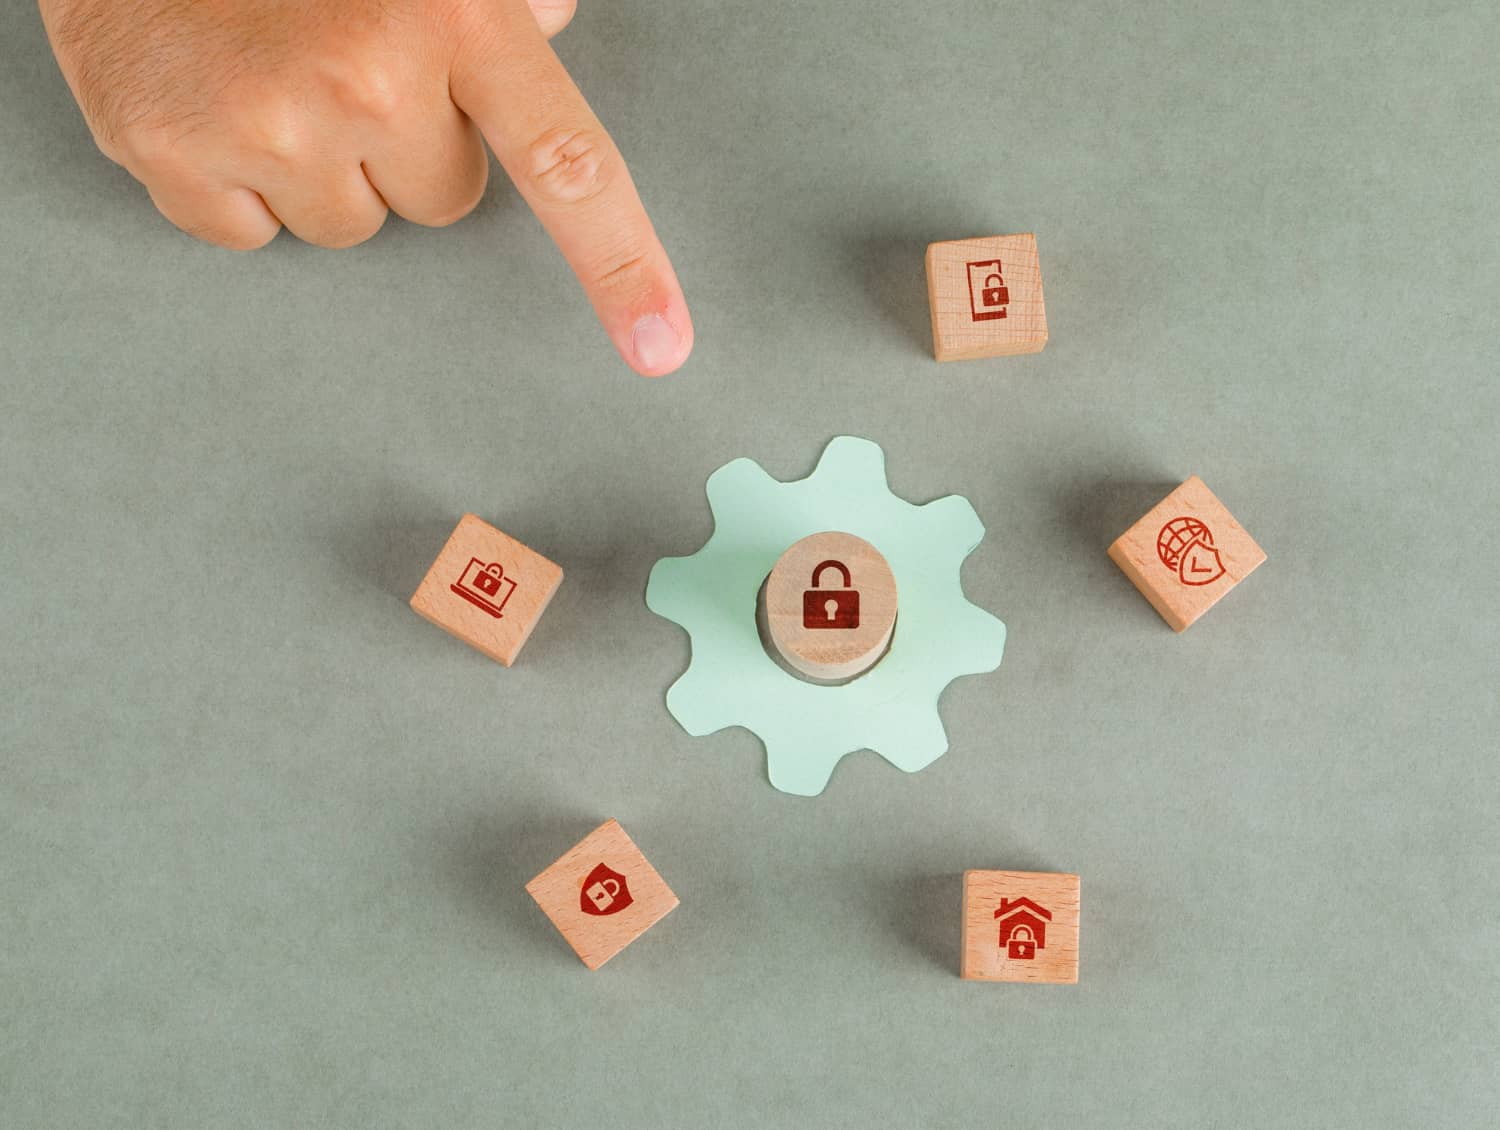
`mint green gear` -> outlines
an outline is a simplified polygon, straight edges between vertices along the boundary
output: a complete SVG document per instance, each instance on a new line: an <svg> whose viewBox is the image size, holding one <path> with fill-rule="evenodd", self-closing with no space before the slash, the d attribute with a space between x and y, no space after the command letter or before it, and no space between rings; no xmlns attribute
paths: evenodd
<svg viewBox="0 0 1500 1130"><path fill-rule="evenodd" d="M755 732L765 745L770 782L780 791L807 796L821 794L841 757L868 747L905 772L918 771L946 752L948 744L938 711L939 696L953 678L997 669L1004 653L1005 624L964 598L960 576L962 562L980 541L985 530L969 501L954 494L918 507L892 494L886 482L883 450L868 440L844 436L830 442L812 476L796 482L780 483L750 459L737 459L711 474L706 489L716 528L704 546L692 556L662 559L653 567L646 591L647 607L688 631L692 652L688 669L667 692L667 708L690 735L702 736L736 724ZM870 671L844 686L816 686L787 673L767 655L756 626L757 593L779 556L798 539L828 529L863 537L882 551L895 577L899 596L898 620L889 653Z"/></svg>

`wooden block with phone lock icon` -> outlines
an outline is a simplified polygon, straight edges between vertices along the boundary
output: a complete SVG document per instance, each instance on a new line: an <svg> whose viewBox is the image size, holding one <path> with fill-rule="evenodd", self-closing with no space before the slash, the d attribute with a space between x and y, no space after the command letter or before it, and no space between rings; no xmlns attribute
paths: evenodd
<svg viewBox="0 0 1500 1130"><path fill-rule="evenodd" d="M561 582L563 574L559 566L474 515L466 514L460 521L409 603L414 611L496 661L510 666L531 634Z"/></svg>
<svg viewBox="0 0 1500 1130"><path fill-rule="evenodd" d="M527 891L590 970L597 970L677 906L678 899L616 820L610 820L601 825L526 885Z"/></svg>
<svg viewBox="0 0 1500 1130"><path fill-rule="evenodd" d="M1040 352L1048 341L1048 329L1035 234L1023 233L933 243L927 247L926 266L934 350L937 361L965 360Z"/></svg>

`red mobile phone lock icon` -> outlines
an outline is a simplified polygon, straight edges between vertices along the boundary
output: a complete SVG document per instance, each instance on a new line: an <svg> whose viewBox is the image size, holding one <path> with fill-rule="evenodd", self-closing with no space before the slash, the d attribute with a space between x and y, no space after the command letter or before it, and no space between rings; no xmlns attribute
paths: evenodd
<svg viewBox="0 0 1500 1130"><path fill-rule="evenodd" d="M1003 267L1000 259L969 262L966 266L970 291L972 320L978 321L1007 318L1006 307L1010 300L1009 292L1002 275Z"/></svg>
<svg viewBox="0 0 1500 1130"><path fill-rule="evenodd" d="M859 592L852 587L852 576L846 565L836 560L828 560L821 563L814 569L811 581L812 587L804 592L804 629L857 629L859 625ZM841 574L844 587L838 590L820 588L821 576L827 569L835 569Z"/></svg>

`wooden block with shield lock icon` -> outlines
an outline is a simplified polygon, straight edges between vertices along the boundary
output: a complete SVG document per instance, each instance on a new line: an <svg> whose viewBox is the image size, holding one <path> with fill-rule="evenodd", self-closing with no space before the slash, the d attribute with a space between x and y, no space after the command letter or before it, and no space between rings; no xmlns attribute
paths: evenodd
<svg viewBox="0 0 1500 1130"><path fill-rule="evenodd" d="M1078 979L1080 907L1080 883L1078 875L1028 872L968 870L963 877L961 976L965 979L1034 983L1076 983Z"/></svg>
<svg viewBox="0 0 1500 1130"><path fill-rule="evenodd" d="M510 667L562 581L562 570L556 564L470 513L462 518L409 603L417 613L498 662Z"/></svg>
<svg viewBox="0 0 1500 1130"><path fill-rule="evenodd" d="M926 261L934 350L937 361L948 361L1033 353L1047 345L1048 331L1036 239L1032 233L1025 233L933 243L927 248Z"/></svg>
<svg viewBox="0 0 1500 1130"><path fill-rule="evenodd" d="M608 820L526 885L528 892L589 969L596 970L678 906L678 899L616 820Z"/></svg>

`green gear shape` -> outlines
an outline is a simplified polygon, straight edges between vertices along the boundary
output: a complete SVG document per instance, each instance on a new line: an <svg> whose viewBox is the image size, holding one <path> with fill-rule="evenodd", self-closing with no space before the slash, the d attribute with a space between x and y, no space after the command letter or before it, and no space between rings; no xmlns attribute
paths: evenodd
<svg viewBox="0 0 1500 1130"><path fill-rule="evenodd" d="M960 567L985 532L970 502L955 494L918 506L894 495L886 482L883 450L871 441L842 435L829 443L811 476L783 484L746 457L726 464L711 475L705 486L716 529L701 549L690 556L661 558L653 567L645 594L648 608L687 630L692 645L689 667L667 692L667 708L689 734L700 737L737 724L757 734L765 746L769 779L778 790L806 797L822 793L842 756L868 747L905 772L917 772L947 751L948 742L936 704L953 678L995 670L1003 657L1006 625L964 598ZM755 622L758 590L783 550L806 535L832 529L854 534L879 547L896 578L900 604L891 650L872 670L845 685L810 684L788 673L767 655Z"/></svg>

